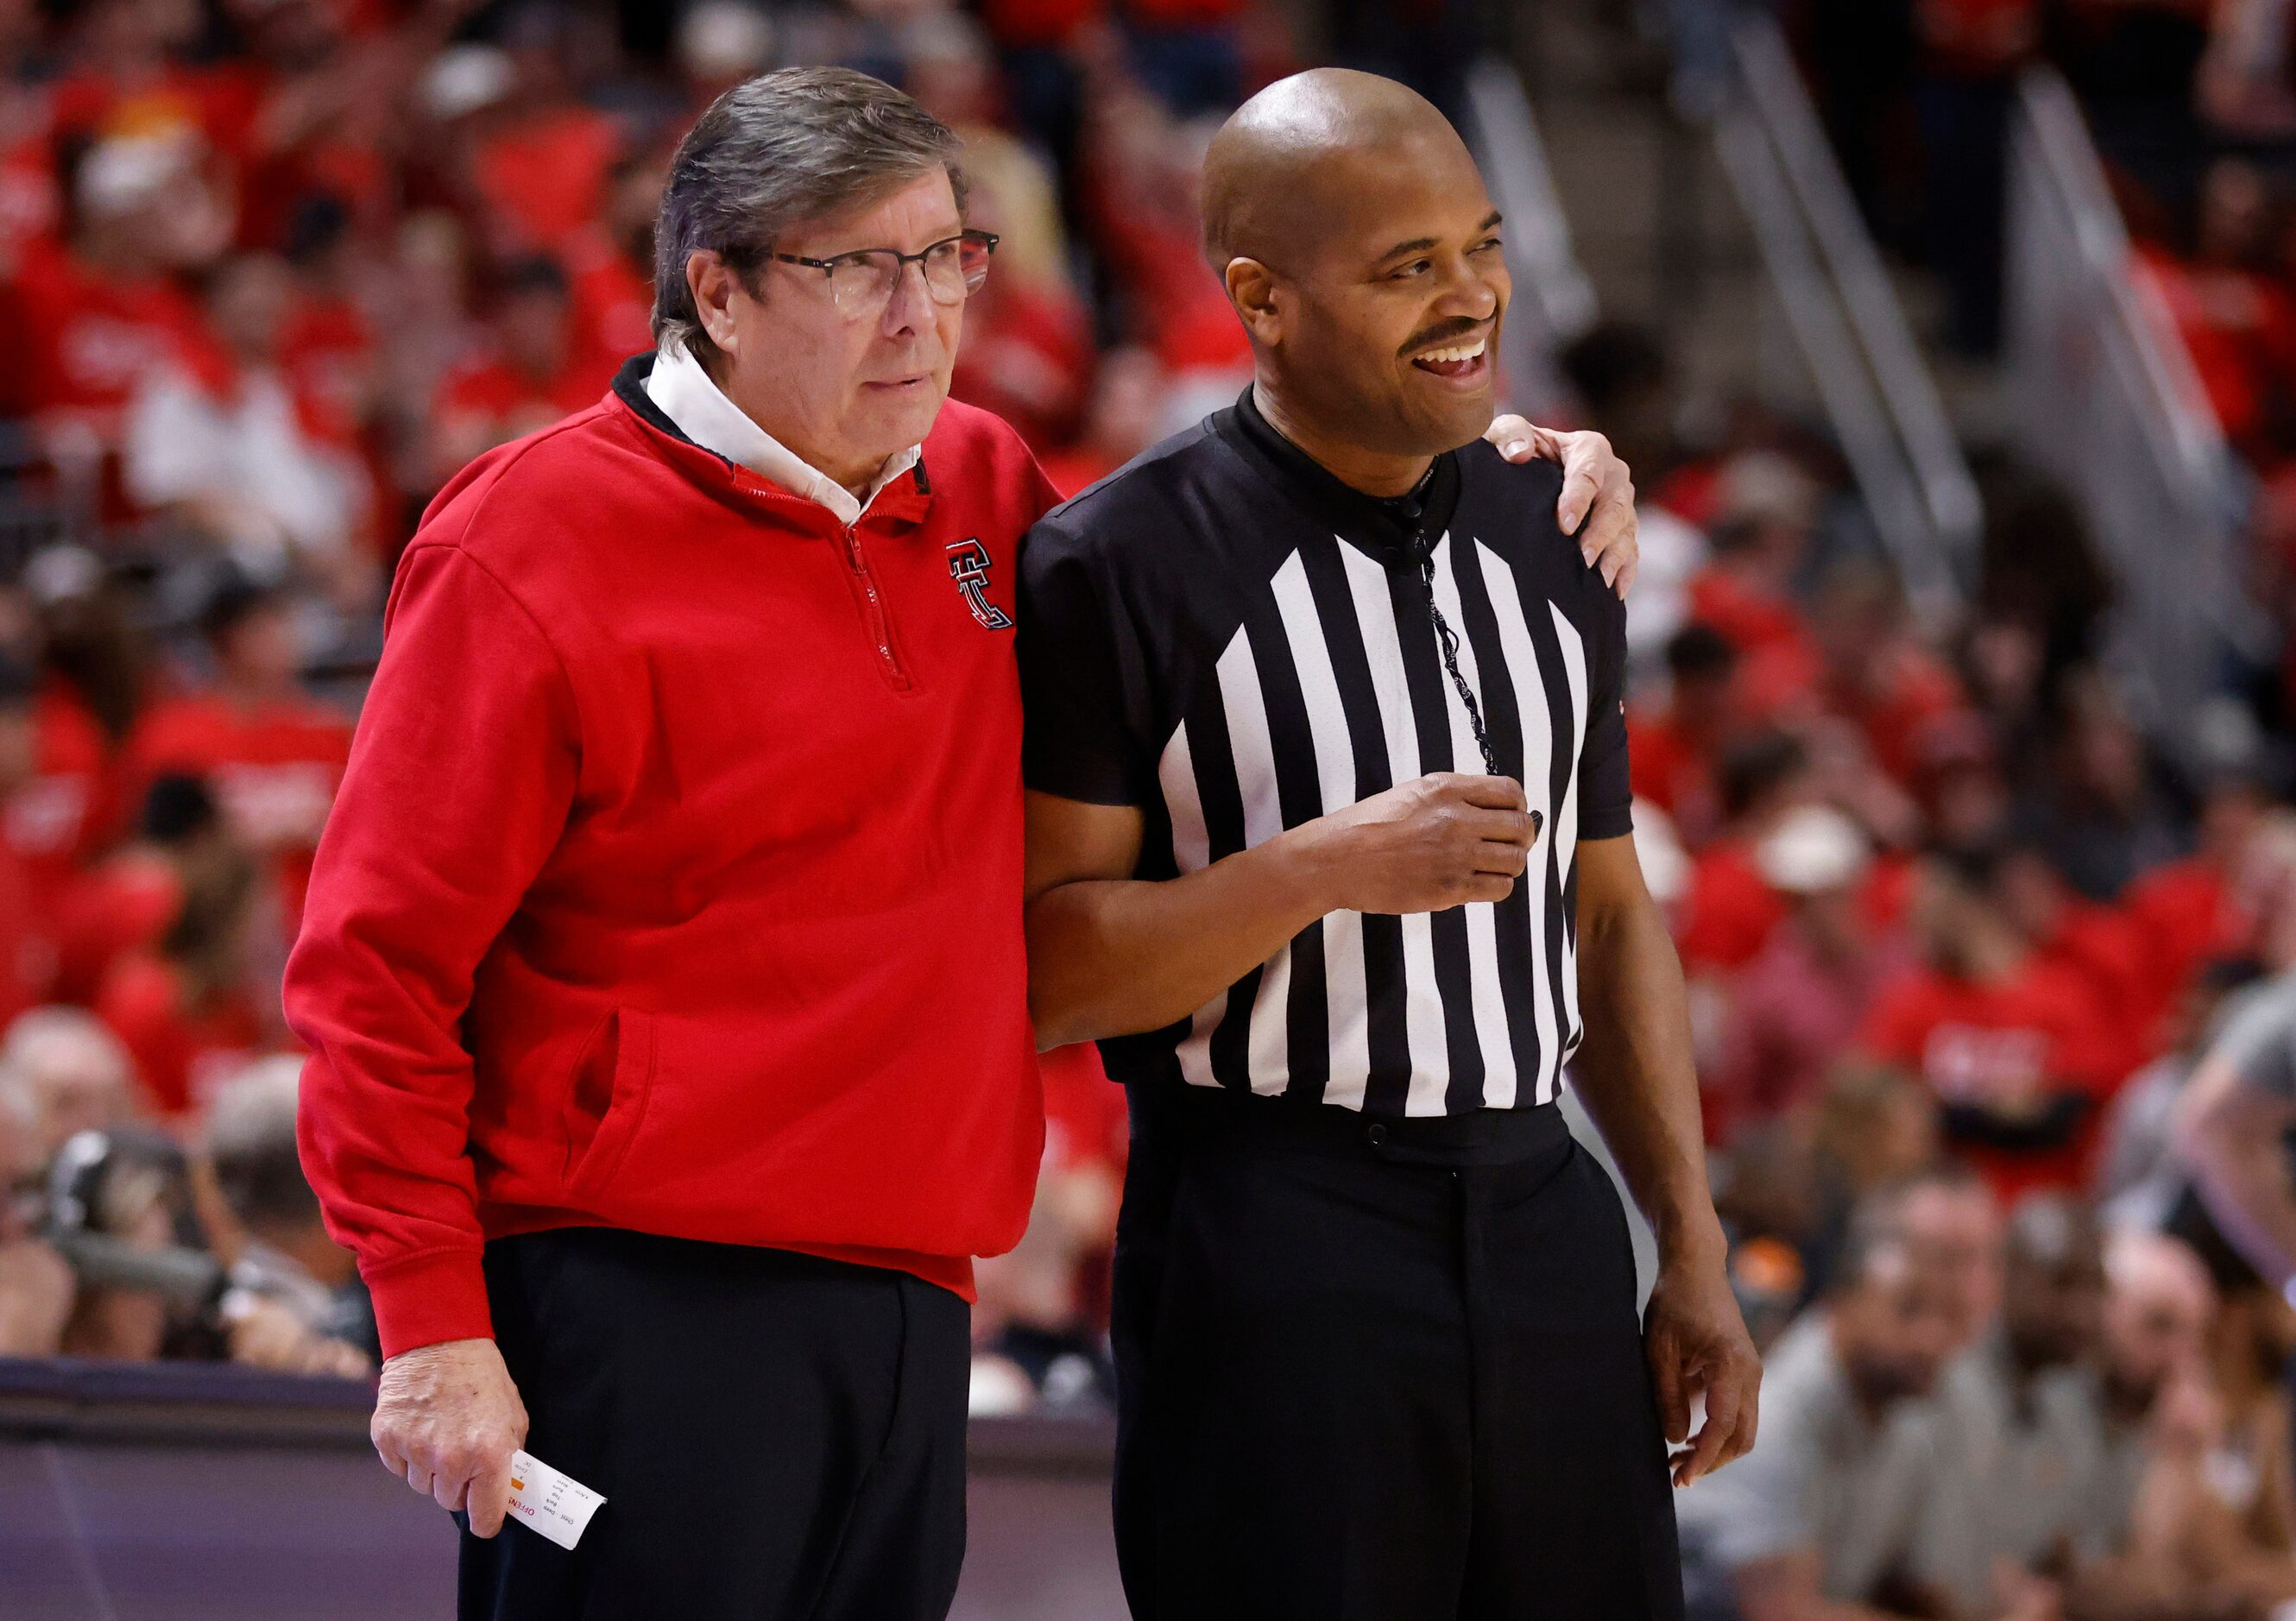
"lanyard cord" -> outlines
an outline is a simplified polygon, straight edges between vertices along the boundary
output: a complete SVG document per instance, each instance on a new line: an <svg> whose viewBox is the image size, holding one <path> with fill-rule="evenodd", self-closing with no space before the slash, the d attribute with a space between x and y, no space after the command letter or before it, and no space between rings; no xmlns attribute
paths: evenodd
<svg viewBox="0 0 2296 1621"><path fill-rule="evenodd" d="M1457 662L1458 637L1441 612L1435 600L1433 541L1423 534L1414 537L1414 549L1426 590L1425 598L1429 617L1439 640L1446 670L1464 707L1487 774L1493 776L1502 775L1488 738L1477 696L1463 675Z"/></svg>

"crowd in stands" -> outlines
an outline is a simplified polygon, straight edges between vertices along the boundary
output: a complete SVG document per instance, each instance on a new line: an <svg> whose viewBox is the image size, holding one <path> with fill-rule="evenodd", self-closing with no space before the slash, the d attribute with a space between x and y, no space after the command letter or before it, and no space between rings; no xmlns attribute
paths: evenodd
<svg viewBox="0 0 2296 1621"><path fill-rule="evenodd" d="M327 1240L293 1156L294 1046L277 994L311 853L344 762L392 561L429 498L470 456L597 399L619 362L648 343L653 206L669 146L717 89L784 61L843 61L899 81L966 135L975 220L1003 236L995 271L970 308L955 393L1006 414L1068 490L1234 396L1243 340L1197 252L1193 178L1208 129L1246 90L1293 63L1277 13L1247 0L900 0L606 7L434 0L0 0L0 1354L215 1357L313 1371L371 1372L376 1346L347 1257ZM2095 659L2110 592L2070 502L2007 463L1987 468L1983 578L1965 623L1917 624L1822 441L1751 405L1692 441L1663 348L1631 326L1603 324L1562 357L1588 422L1611 434L1645 493L1628 704L1638 846L1689 976L1710 1147L1740 1297L1772 1363L1762 1447L1681 1500L1698 1601L1763 1621L1823 1596L1889 1613L1995 1618L2259 1616L2296 1597L2296 1515L2279 1361L2296 1347L2296 1318L2217 1232L2181 1158L2177 1101L2226 1005L2295 993L2296 841L2285 708L2266 683L2193 716L2173 765L2127 716ZM1124 1105L1087 1053L1049 1062L1050 1133L1034 1222L1020 1249L981 1267L977 1408L1071 1407L1104 1400L1105 1273L1124 1159ZM1927 1L1904 7L1939 127L1990 115L1979 91L2058 33L2087 44L2086 93L2127 99L2140 162L2185 127L2149 96L2159 37L2196 38L2185 112L2270 101L2230 18L2287 16L2261 0ZM1892 6L1810 4L1804 37L1850 98ZM2278 242L2269 185L2244 195L2219 165L2202 186L2220 253ZM1437 6L1398 70L1448 97L1458 57L1423 49L1469 8ZM1368 5L1340 8L1332 45L1378 40ZM1895 135L1837 117L1846 159Z"/></svg>

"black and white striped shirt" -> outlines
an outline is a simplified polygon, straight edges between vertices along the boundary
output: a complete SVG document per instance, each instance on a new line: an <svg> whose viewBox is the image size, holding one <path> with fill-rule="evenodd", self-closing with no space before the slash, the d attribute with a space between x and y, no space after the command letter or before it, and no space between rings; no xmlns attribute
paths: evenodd
<svg viewBox="0 0 2296 1621"><path fill-rule="evenodd" d="M1439 458L1416 502L1385 502L1352 490L1274 432L1244 395L1237 405L1155 448L1042 520L1024 544L1019 592L1028 787L1072 800L1140 806L1148 819L1139 878L1174 878L1430 771L1496 772L1521 780L1541 826L1525 877L1505 901L1403 916L1330 913L1184 1023L1102 1044L1109 1073L1127 1084L1165 1079L1310 1099L1394 1117L1551 1103L1580 1031L1575 965L1576 846L1629 832L1628 758L1621 703L1624 609L1554 521L1561 472L1547 462L1512 466L1482 442Z"/></svg>

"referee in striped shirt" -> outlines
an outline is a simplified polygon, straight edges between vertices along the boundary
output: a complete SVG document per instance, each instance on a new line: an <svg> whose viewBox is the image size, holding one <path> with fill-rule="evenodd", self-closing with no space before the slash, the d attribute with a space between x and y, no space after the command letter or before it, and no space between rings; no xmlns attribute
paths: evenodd
<svg viewBox="0 0 2296 1621"><path fill-rule="evenodd" d="M1131 1098L1134 1146L1118 1240L1114 1337L1119 1379L1117 1544L1135 1616L1150 1618L1674 1617L1683 1607L1669 1477L1685 1485L1751 1445L1759 1365L1729 1292L1703 1167L1682 975L1633 853L1621 696L1624 610L1556 526L1554 469L1510 465L1478 439L1495 410L1491 358L1509 290L1495 212L1464 144L1431 104L1389 80L1330 69L1284 79L1246 103L1213 142L1204 173L1207 250L1254 342L1256 381L1234 407L1154 449L1042 520L1023 548L1021 652L1027 718L1031 1002L1043 1044L1094 1037ZM1660 1277L1643 1325L1620 1204L1555 1107L1566 1064L1661 1242Z"/></svg>

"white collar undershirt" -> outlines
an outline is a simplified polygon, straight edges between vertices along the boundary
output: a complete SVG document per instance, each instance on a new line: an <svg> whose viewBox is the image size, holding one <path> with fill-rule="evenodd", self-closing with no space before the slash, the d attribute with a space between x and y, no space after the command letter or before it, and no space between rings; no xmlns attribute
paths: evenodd
<svg viewBox="0 0 2296 1621"><path fill-rule="evenodd" d="M913 446L888 459L862 500L767 433L722 391L683 342L661 348L644 385L649 397L692 442L754 471L791 493L823 505L849 528L857 523L877 494L919 462L922 446Z"/></svg>

